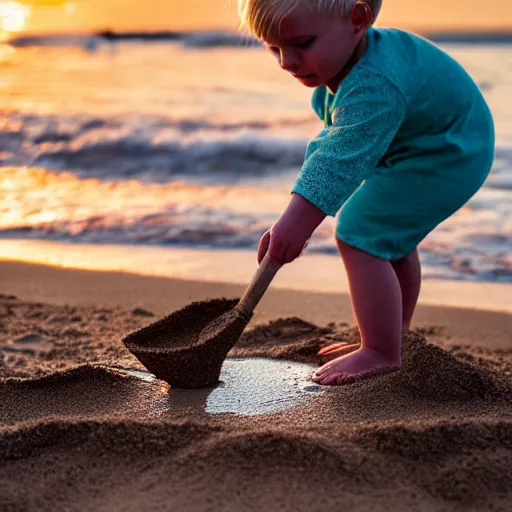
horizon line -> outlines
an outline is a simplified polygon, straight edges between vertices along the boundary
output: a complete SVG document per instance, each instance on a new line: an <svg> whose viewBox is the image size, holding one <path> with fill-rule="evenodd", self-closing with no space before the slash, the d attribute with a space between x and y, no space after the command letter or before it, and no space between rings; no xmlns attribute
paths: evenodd
<svg viewBox="0 0 512 512"><path fill-rule="evenodd" d="M37 36L85 36L98 35L109 33L114 35L119 34L184 34L198 32L221 32L237 34L237 30L222 26L217 28L174 29L136 29L138 28L117 30L112 27L101 27L79 30L68 31L64 30L48 31L30 31L6 32L10 39L28 36L30 37ZM451 28L441 27L411 27L397 27L393 26L377 25L377 27L384 28L396 28L414 32L420 34L424 33L433 34L460 34L464 35L479 34L490 34L512 35L512 26L494 27L489 28L481 27L455 27Z"/></svg>

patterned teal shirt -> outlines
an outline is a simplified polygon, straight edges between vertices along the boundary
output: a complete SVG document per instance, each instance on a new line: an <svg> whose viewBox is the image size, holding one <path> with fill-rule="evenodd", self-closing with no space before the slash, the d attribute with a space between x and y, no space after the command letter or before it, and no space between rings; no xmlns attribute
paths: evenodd
<svg viewBox="0 0 512 512"><path fill-rule="evenodd" d="M326 127L308 144L303 166L292 191L304 197L328 215L334 216L361 183L375 172L391 172L396 168L415 167L438 173L441 194L444 180L450 180L450 171L457 167L470 166L474 156L488 151L494 136L491 114L479 89L467 72L452 58L432 43L421 37L401 30L371 28L368 33L368 47L366 53L355 65L333 95L324 85L314 89L312 106Z"/></svg>

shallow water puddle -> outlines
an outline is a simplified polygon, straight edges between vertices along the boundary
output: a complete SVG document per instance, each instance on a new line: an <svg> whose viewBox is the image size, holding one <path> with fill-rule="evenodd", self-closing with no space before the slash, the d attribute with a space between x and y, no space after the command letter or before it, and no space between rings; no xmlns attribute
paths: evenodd
<svg viewBox="0 0 512 512"><path fill-rule="evenodd" d="M310 365L287 361L259 358L248 358L246 359L228 359L224 364L220 375L221 382L210 394L206 401L206 412L210 414L232 413L245 415L264 414L290 408L296 405L309 394L320 391L321 387L314 384L311 380L311 376L314 371L314 367Z"/></svg>
<svg viewBox="0 0 512 512"><path fill-rule="evenodd" d="M264 358L227 358L223 365L219 384L213 388L191 390L168 388L165 410L200 410L212 415L229 413L241 415L255 415L272 413L295 407L302 401L322 391L322 387L313 383L310 378L317 367L308 364ZM160 382L151 373L139 370L123 369L115 369L121 373L152 383ZM164 404L159 403L159 409Z"/></svg>

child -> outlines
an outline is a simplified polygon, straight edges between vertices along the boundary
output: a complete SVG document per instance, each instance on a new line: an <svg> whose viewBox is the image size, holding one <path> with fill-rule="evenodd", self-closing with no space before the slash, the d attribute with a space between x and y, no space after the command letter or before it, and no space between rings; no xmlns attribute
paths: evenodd
<svg viewBox="0 0 512 512"><path fill-rule="evenodd" d="M279 219L260 241L258 256L259 263L268 250L270 258L282 264L289 263L299 256L307 241L326 215L337 216L336 241L348 276L352 305L361 336L361 347L332 345L318 353L329 357L337 356L318 369L312 380L325 385L338 385L381 372L399 368L401 364L401 334L409 328L419 294L421 277L417 246L431 230L463 206L482 186L490 170L494 155L494 130L491 114L477 86L461 66L436 46L421 37L401 30L376 28L372 26L381 6L381 0L238 0L241 25L261 40L283 68L306 87L314 87L312 106L326 126L308 145L303 166L294 186L289 204Z"/></svg>

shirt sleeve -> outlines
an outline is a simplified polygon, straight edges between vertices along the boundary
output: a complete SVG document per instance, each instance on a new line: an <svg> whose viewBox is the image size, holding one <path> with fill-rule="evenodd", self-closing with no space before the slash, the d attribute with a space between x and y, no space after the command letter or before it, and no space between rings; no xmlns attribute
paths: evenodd
<svg viewBox="0 0 512 512"><path fill-rule="evenodd" d="M385 76L370 70L359 70L356 77L347 77L335 96L331 111L332 125L326 127L308 144L303 165L292 191L304 197L327 215L335 216L337 212L354 191L370 176L389 147L405 117L405 99L399 89Z"/></svg>

